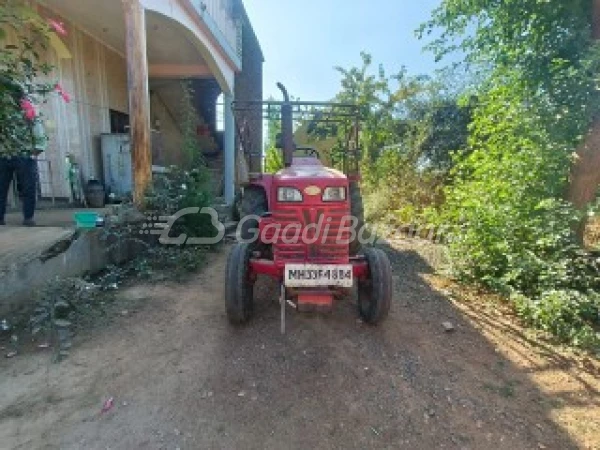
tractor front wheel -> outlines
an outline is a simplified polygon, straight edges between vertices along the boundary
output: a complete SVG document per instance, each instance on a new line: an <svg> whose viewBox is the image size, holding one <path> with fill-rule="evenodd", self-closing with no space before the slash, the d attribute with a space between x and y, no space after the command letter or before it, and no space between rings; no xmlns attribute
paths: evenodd
<svg viewBox="0 0 600 450"><path fill-rule="evenodd" d="M360 187L357 182L351 182L349 186L351 213L352 217L356 218L356 226L354 239L349 244L349 250L351 257L359 253L362 247L359 238L359 233L364 227L364 209L362 195Z"/></svg>
<svg viewBox="0 0 600 450"><path fill-rule="evenodd" d="M248 216L259 216L268 211L268 203L266 195L262 188L248 187L244 191L240 204L240 215L242 219ZM253 239L255 235L249 230L258 229L259 222L257 218L244 220L241 230L241 238L247 241Z"/></svg>
<svg viewBox="0 0 600 450"><path fill-rule="evenodd" d="M230 322L235 325L239 325L247 322L251 317L253 310L253 284L250 275L250 269L249 262L251 254L251 250L249 244L236 244L232 249L229 255L225 275L225 299L227 315Z"/></svg>
<svg viewBox="0 0 600 450"><path fill-rule="evenodd" d="M379 323L385 319L389 313L393 292L393 281L390 261L387 256L382 250L374 248L364 248L364 254L368 263L369 273L369 279L358 282L358 305L361 318L367 323L375 325Z"/></svg>

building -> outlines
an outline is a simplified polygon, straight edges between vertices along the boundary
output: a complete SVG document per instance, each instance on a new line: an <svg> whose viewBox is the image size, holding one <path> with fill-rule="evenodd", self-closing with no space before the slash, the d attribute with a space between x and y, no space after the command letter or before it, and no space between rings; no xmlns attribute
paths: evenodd
<svg viewBox="0 0 600 450"><path fill-rule="evenodd" d="M53 97L42 108L50 141L48 149L41 157L40 168L42 195L67 198L71 195L67 175L67 156L71 155L80 166L84 183L89 178L103 179L103 164L100 145L102 135L108 133L129 133L132 152L134 185L139 193L150 182L152 165L177 164L181 157L181 133L179 111L182 95L181 79L189 80L195 92L194 103L200 119L197 131L201 134L206 159L213 173L222 180L222 194L229 203L233 200L236 174L236 133L235 118L230 105L237 97L244 100L262 100L262 71L263 55L241 0L41 0L36 3L42 16L63 22L68 34L58 37L47 53L47 61L56 68L52 75L72 97L70 104ZM254 133L254 146L262 147L262 133L260 129ZM217 117L217 102L221 98L224 102L222 119Z"/></svg>

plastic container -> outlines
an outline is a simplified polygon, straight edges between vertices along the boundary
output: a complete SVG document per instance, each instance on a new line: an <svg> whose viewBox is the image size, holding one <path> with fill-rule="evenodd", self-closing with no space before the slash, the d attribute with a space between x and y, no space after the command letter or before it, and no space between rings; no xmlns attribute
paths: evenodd
<svg viewBox="0 0 600 450"><path fill-rule="evenodd" d="M89 212L76 212L74 215L75 223L76 221L77 228L84 229L89 229L96 228L96 224L99 216L97 212Z"/></svg>

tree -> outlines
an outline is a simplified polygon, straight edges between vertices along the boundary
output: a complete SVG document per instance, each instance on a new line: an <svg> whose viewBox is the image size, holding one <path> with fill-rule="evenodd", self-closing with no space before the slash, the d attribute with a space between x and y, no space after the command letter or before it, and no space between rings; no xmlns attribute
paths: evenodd
<svg viewBox="0 0 600 450"><path fill-rule="evenodd" d="M266 173L275 173L283 168L283 156L281 150L277 148L277 137L281 132L281 127L280 112L274 109L269 111L270 115L267 119L267 136L265 148L265 152L264 169ZM273 101L272 97L267 100L269 101Z"/></svg>
<svg viewBox="0 0 600 450"><path fill-rule="evenodd" d="M591 32L592 0L527 0L511 1L464 0L443 0L430 21L420 30L422 35L442 29L441 35L430 46L440 57L458 48L465 53L467 65L483 74L469 128L468 151L457 154L451 174L452 182L446 187L442 221L450 226L449 247L455 275L505 294L513 301L517 313L530 323L576 345L597 349L600 345L600 336L597 332L600 282L593 258L581 249L575 240L574 226L583 214L572 206L583 208L596 192L600 173L590 174L582 164L593 165L600 147L595 147L600 103L596 77L600 66L600 52ZM573 152L577 149L580 158L573 163Z"/></svg>
<svg viewBox="0 0 600 450"><path fill-rule="evenodd" d="M570 182L565 188L566 196L576 207L583 209L594 199L600 180L600 123L598 115L600 105L596 78L600 64L598 38L600 34L600 2L596 0L549 1L523 0L516 2L490 2L486 0L444 0L441 6L434 11L432 19L419 30L421 36L434 34L441 27L441 35L429 45L439 59L458 48L466 54L466 62L473 67L484 67L489 74L486 90L508 83L518 96L513 96L513 100L529 105L539 114L537 125L551 133L553 142L562 143L569 154L576 150L576 157L570 172Z"/></svg>
<svg viewBox="0 0 600 450"><path fill-rule="evenodd" d="M587 207L596 197L600 183L600 118L595 116L590 130L586 137L579 146L575 154L575 160L572 167L571 176L567 198L578 208L583 209ZM598 48L600 39L600 0L593 0L592 23L592 38L595 42L594 46ZM581 222L578 233L581 239L582 239L585 226L585 222Z"/></svg>
<svg viewBox="0 0 600 450"><path fill-rule="evenodd" d="M35 144L34 139L47 139L43 136L33 133L34 124L41 120L37 109L39 105L45 101L47 95L54 90L67 102L71 99L58 83L40 83L40 76L51 74L53 67L43 62L40 55L47 50L54 34L66 34L63 24L51 19L45 20L33 9L18 0L4 0L0 5L0 154L18 154L31 151Z"/></svg>

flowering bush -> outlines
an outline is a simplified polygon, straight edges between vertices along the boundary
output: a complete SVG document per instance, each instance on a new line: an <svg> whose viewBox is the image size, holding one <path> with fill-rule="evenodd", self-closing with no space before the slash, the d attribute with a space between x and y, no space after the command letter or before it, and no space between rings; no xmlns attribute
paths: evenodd
<svg viewBox="0 0 600 450"><path fill-rule="evenodd" d="M48 94L55 92L66 102L70 102L70 97L58 83L41 83L40 78L51 74L53 67L42 61L41 56L48 48L52 33L65 36L66 31L62 23L52 19L45 20L33 9L23 5L21 0L5 0L0 6L0 154L9 155L29 153L39 144L36 140L45 140L45 137L33 133L35 123L42 120L36 106L46 102Z"/></svg>

